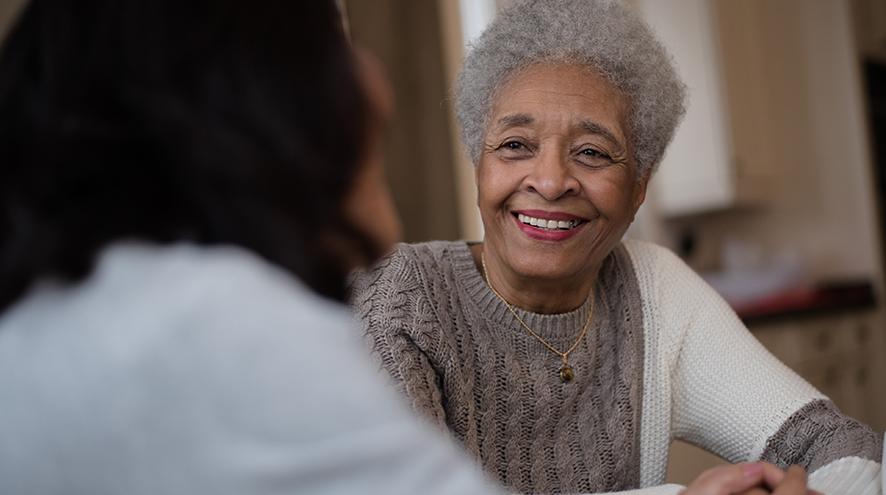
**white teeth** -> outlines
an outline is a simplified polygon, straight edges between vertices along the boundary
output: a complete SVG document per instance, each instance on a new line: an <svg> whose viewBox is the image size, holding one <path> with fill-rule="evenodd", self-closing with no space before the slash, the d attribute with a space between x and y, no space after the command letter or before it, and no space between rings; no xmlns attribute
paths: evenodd
<svg viewBox="0 0 886 495"><path fill-rule="evenodd" d="M543 219L532 217L522 214L518 214L518 220L523 223L540 228L553 230L560 229L566 230L576 227L580 222L579 220L561 221Z"/></svg>

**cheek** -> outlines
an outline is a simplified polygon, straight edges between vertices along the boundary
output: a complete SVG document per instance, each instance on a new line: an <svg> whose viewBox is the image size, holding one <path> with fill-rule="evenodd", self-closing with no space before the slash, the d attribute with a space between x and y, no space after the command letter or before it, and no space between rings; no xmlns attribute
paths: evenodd
<svg viewBox="0 0 886 495"><path fill-rule="evenodd" d="M631 218L633 214L634 205L636 194L636 186L633 181L622 177L606 177L586 182L584 186L587 193L597 210L610 219Z"/></svg>
<svg viewBox="0 0 886 495"><path fill-rule="evenodd" d="M494 182L491 178L489 172L489 166L485 164L481 163L475 172L475 182L477 189L477 204L481 212L481 215L485 215L485 211L489 208L490 198L495 195L491 189Z"/></svg>
<svg viewBox="0 0 886 495"><path fill-rule="evenodd" d="M504 204L511 195L519 189L520 177L512 173L506 165L489 161L490 162L483 161L478 167L476 175L476 180L478 192L478 204L482 210L487 209L487 210L499 208Z"/></svg>

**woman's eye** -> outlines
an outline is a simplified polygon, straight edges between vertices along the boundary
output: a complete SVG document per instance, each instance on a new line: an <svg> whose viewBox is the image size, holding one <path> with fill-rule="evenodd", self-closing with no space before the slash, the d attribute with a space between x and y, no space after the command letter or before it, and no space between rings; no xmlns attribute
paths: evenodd
<svg viewBox="0 0 886 495"><path fill-rule="evenodd" d="M578 159L584 163L591 165L600 165L612 163L612 159L610 155L595 148L584 148L578 152Z"/></svg>
<svg viewBox="0 0 886 495"><path fill-rule="evenodd" d="M532 151L529 145L519 140L507 140L498 146L497 151L505 158L522 158L531 155Z"/></svg>
<svg viewBox="0 0 886 495"><path fill-rule="evenodd" d="M608 154L592 148L588 148L581 151L580 153L585 156L592 158L601 158L609 160L612 158Z"/></svg>
<svg viewBox="0 0 886 495"><path fill-rule="evenodd" d="M502 144L501 148L512 151L517 151L525 149L525 145L523 143L516 141L508 141Z"/></svg>

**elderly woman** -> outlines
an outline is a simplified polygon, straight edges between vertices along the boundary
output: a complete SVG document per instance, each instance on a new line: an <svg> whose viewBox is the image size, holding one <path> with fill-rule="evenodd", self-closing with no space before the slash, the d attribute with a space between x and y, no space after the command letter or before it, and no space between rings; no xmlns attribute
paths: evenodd
<svg viewBox="0 0 886 495"><path fill-rule="evenodd" d="M465 143L475 166L479 208L485 230L483 243L437 242L402 246L376 268L355 278L353 299L378 356L417 410L452 432L494 477L518 492L602 492L656 486L664 482L669 444L677 437L735 462L765 460L784 468L797 463L811 472L810 487L842 493L880 493L881 439L868 428L841 414L828 399L766 352L721 298L673 254L655 245L621 240L644 198L649 181L684 111L684 89L665 51L645 24L618 2L603 0L526 0L502 12L468 54L456 89L456 105ZM733 493L728 486L709 493Z"/></svg>

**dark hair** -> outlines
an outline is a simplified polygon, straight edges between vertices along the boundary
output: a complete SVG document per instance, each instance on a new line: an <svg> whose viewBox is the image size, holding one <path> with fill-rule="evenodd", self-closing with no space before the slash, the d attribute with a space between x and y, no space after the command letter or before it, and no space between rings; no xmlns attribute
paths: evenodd
<svg viewBox="0 0 886 495"><path fill-rule="evenodd" d="M370 258L376 255L371 242L343 218L342 203L361 164L371 112L334 1L232 0L32 0L11 32L0 60L0 310L11 304L39 277L55 277L75 281L89 274L98 251L116 240L136 238L164 244L183 240L201 244L232 244L242 246L296 275L319 293L342 301L347 265L331 246L345 246Z"/></svg>

